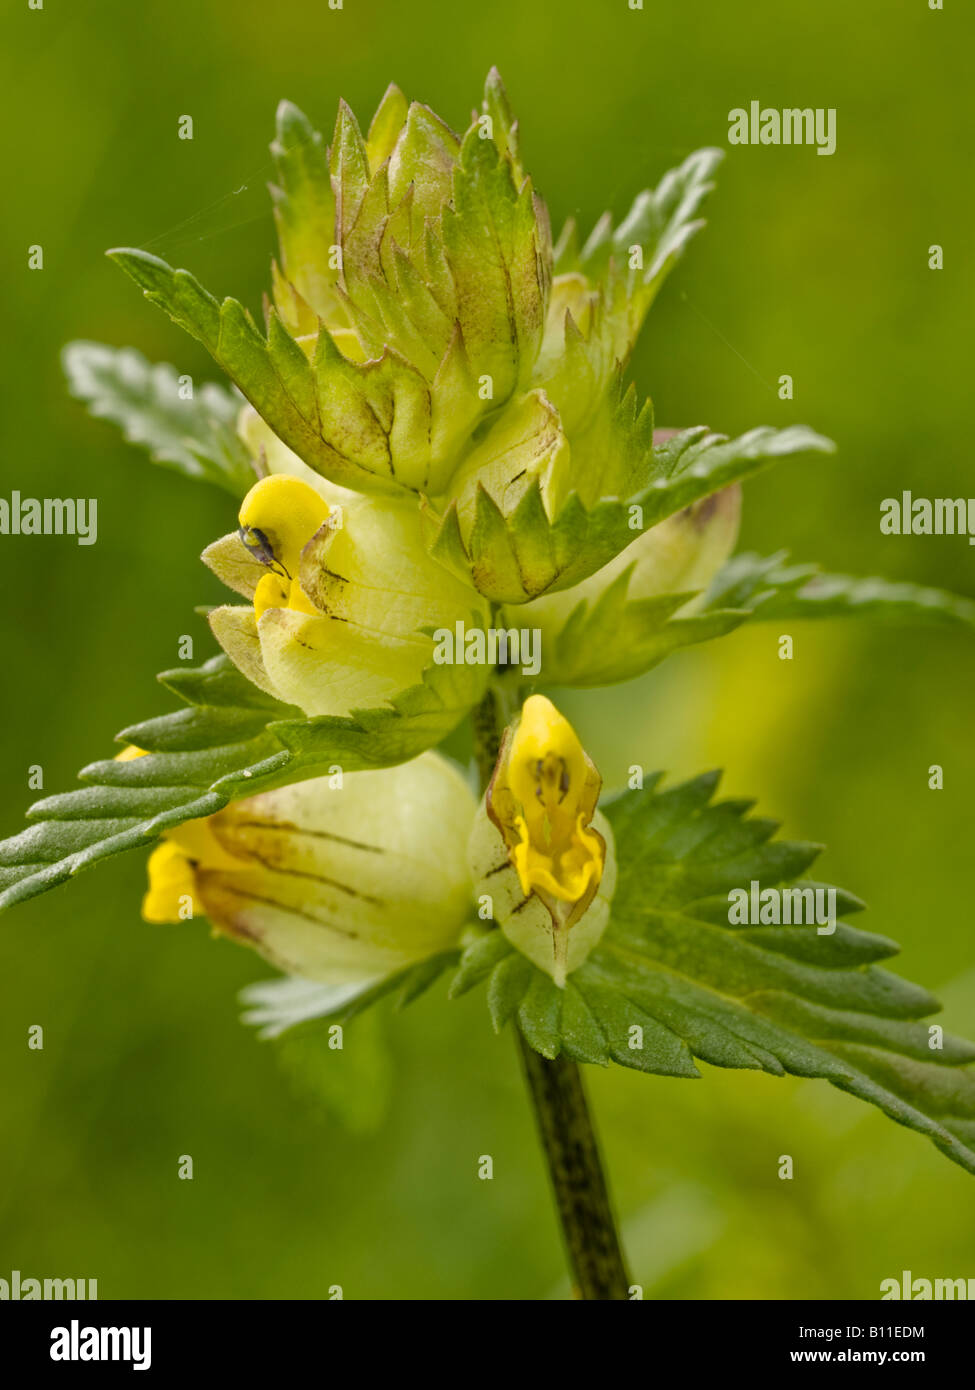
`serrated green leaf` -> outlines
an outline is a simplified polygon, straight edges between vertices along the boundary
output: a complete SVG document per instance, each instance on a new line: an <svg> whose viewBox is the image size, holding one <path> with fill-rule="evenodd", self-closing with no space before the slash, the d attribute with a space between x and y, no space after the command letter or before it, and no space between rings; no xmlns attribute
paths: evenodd
<svg viewBox="0 0 975 1390"><path fill-rule="evenodd" d="M454 167L461 147L459 138L436 113L422 103L412 101L407 110L404 126L390 157L389 186L391 207L395 208L411 194L413 200L409 206L409 246L419 245L427 218L438 217L451 192Z"/></svg>
<svg viewBox="0 0 975 1390"><path fill-rule="evenodd" d="M403 93L395 84L391 82L384 95L370 125L366 142L370 168L374 173L390 155L407 117L409 104Z"/></svg>
<svg viewBox="0 0 975 1390"><path fill-rule="evenodd" d="M243 1007L241 1023L259 1028L258 1037L263 1040L276 1038L288 1031L307 1026L319 1032L322 1020L339 1021L350 1016L364 996L371 1002L384 993L387 979L362 980L338 985L329 985L295 976L279 976L246 986L238 993L238 1000Z"/></svg>
<svg viewBox="0 0 975 1390"><path fill-rule="evenodd" d="M247 986L238 994L239 1001L244 1007L240 1022L260 1028L258 1037L272 1040L283 1035L319 1035L335 1022L344 1022L367 1010L380 1000L392 996L396 1008L403 1008L425 992L444 971L457 962L459 952L452 948L382 977L340 985L326 985L292 976L281 976Z"/></svg>
<svg viewBox="0 0 975 1390"><path fill-rule="evenodd" d="M321 436L317 419L308 416L290 394L289 387L299 386L299 400L308 402L313 381L310 363L302 371L291 352L280 353L281 335L266 339L237 300L225 299L222 305L185 270L175 270L158 258L140 250L118 249L106 253L140 285L146 297L204 345L282 441L312 467L339 482L358 477L352 465Z"/></svg>
<svg viewBox="0 0 975 1390"><path fill-rule="evenodd" d="M509 157L517 182L524 178L524 171L520 162L519 149L519 129L498 69L492 66L485 83L483 109L491 118L493 128L492 137L501 155Z"/></svg>
<svg viewBox="0 0 975 1390"><path fill-rule="evenodd" d="M452 999L458 997L487 978L498 964L513 952L514 948L505 935L497 927L487 931L466 947L460 960L458 969L450 983L449 994Z"/></svg>
<svg viewBox="0 0 975 1390"><path fill-rule="evenodd" d="M572 436L589 424L615 371L627 363L647 313L666 276L704 221L696 216L702 202L714 186L713 175L724 154L718 149L702 149L665 175L656 189L642 191L616 230L608 213L602 217L580 250L574 222L566 225L556 249L552 303L535 377L556 403ZM635 263L634 248L639 248L639 263Z"/></svg>
<svg viewBox="0 0 975 1390"><path fill-rule="evenodd" d="M172 319L200 340L283 443L316 472L338 484L367 492L400 494L402 489L442 492L457 452L485 407L475 394L462 391L469 372L461 338L451 339L432 382L396 350L384 345L373 360L354 362L345 356L329 330L322 325L308 357L275 310L270 310L266 337L240 303L230 297L219 303L191 275L139 250L116 250L108 253Z"/></svg>
<svg viewBox="0 0 975 1390"><path fill-rule="evenodd" d="M561 1030L562 1050L574 1061L607 1066L611 1059L606 1034L599 1021L596 1013L570 979L566 984L562 1009Z"/></svg>
<svg viewBox="0 0 975 1390"><path fill-rule="evenodd" d="M688 506L762 470L781 457L806 451L831 452L833 443L804 426L792 426L782 431L763 426L731 441L697 426L653 447L645 462L643 486L626 498L606 497L587 507L576 491L572 491L553 518L548 517L537 480L525 491L515 509L508 516L484 490L479 493L474 525L466 538L454 503L441 516L428 507L424 513L430 553L442 564L470 582L494 602L523 603L542 594L569 588L605 565L633 541L634 507L645 529Z"/></svg>
<svg viewBox="0 0 975 1390"><path fill-rule="evenodd" d="M751 887L825 888L802 877L819 847L774 839L775 823L749 816L749 801L714 802L718 774L708 774L670 789L658 790L658 778L603 805L614 832L619 874L608 931L581 967L570 975L559 1008L553 981L517 954L505 953L492 965L492 946L483 941L468 949L459 976L465 987L486 976L490 1011L497 1029L513 1017L530 1044L548 1058L561 1051L577 1060L617 1064L659 1074L696 1076L693 1058L718 1066L824 1078L927 1136L955 1162L975 1173L975 1076L967 1066L975 1060L975 1045L946 1035L936 1047L924 1018L940 1007L929 993L874 964L897 951L894 943L839 922L834 933L819 935L815 926L734 925L728 922L729 891ZM836 889L838 911L859 911L860 901Z"/></svg>
<svg viewBox="0 0 975 1390"><path fill-rule="evenodd" d="M117 423L127 441L145 448L154 462L165 464L191 478L216 484L240 499L258 478L250 456L235 429L242 403L239 397L213 382L194 386L192 399L182 399L180 373L167 363L151 364L133 348L116 349L96 342L74 341L63 348L62 361L72 396L85 402L91 415Z"/></svg>
<svg viewBox="0 0 975 1390"><path fill-rule="evenodd" d="M340 99L333 141L330 150L330 167L333 187L335 192L336 227L338 242L343 244L354 222L369 185L370 174L368 153L355 116L345 101Z"/></svg>
<svg viewBox="0 0 975 1390"><path fill-rule="evenodd" d="M390 705L337 717L303 718L298 711L260 692L223 655L194 670L183 668L161 674L160 681L191 706L126 728L117 738L144 750L147 755L129 760L105 759L88 765L78 776L89 786L41 800L28 810L29 828L0 843L0 910L53 888L93 864L123 851L153 843L165 829L195 818L211 815L233 800L324 773L337 763L346 771L374 769L410 760L445 737L469 708L469 692L461 693L457 667L433 666L425 673L423 684L400 694Z"/></svg>
<svg viewBox="0 0 975 1390"><path fill-rule="evenodd" d="M533 968L530 981L522 996L517 1012L518 1026L533 1048L547 1058L553 1059L560 1053L562 1042L562 1013L563 991L557 987L551 977Z"/></svg>
<svg viewBox="0 0 975 1390"><path fill-rule="evenodd" d="M505 957L492 971L488 979L487 994L488 1005L495 1031L500 1031L518 1009L535 976L542 974L524 957L514 951Z"/></svg>
<svg viewBox="0 0 975 1390"><path fill-rule="evenodd" d="M632 571L632 565L613 581L594 604L582 599L572 612L554 641L544 645L541 675L547 683L570 686L593 687L629 680L653 668L676 650L725 635L750 617L748 610L718 608L684 617L674 616L694 595L677 593L629 602L626 597ZM505 621L518 625L518 609L508 611Z"/></svg>
<svg viewBox="0 0 975 1390"><path fill-rule="evenodd" d="M784 553L766 558L744 554L729 561L718 574L704 602L692 593L669 594L645 600L626 600L630 569L621 573L594 602L582 598L553 639L544 642L540 677L551 684L591 688L627 680L647 672L677 650L723 636L749 621L855 617L890 623L925 623L975 628L975 601L940 590L899 582L825 574L815 565L788 565ZM504 626L516 627L528 618L514 606L502 612ZM687 613L680 612L691 599L695 606ZM613 641L605 641L605 633L613 633Z"/></svg>
<svg viewBox="0 0 975 1390"><path fill-rule="evenodd" d="M788 552L782 551L766 558L750 552L735 556L718 573L707 595L708 609L730 606L749 610L755 619L784 620L845 617L863 617L886 622L918 622L975 628L975 600L938 589L876 578L826 574L815 564L788 564Z"/></svg>

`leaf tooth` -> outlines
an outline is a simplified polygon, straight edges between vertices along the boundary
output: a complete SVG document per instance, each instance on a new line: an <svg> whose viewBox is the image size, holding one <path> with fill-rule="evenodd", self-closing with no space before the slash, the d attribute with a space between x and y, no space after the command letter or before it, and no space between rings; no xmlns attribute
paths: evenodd
<svg viewBox="0 0 975 1390"><path fill-rule="evenodd" d="M536 972L530 961L516 952L499 963L492 972L488 984L488 1005L495 1032L499 1032L516 1012Z"/></svg>

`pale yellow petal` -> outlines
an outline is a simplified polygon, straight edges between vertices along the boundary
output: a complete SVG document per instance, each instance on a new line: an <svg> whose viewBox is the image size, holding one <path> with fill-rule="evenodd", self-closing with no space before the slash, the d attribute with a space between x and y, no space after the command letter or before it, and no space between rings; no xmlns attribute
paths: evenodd
<svg viewBox="0 0 975 1390"><path fill-rule="evenodd" d="M258 631L257 621L253 608L228 605L216 608L209 613L208 618L212 631L223 649L242 674L262 691L276 698L281 698L265 667Z"/></svg>

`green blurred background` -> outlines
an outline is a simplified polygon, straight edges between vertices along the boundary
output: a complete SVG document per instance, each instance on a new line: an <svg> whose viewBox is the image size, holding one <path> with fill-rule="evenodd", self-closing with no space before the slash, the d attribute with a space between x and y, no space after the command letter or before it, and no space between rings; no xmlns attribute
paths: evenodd
<svg viewBox="0 0 975 1390"><path fill-rule="evenodd" d="M131 345L205 380L210 361L101 256L109 245L143 245L258 308L272 248L267 152L277 100L288 95L329 131L340 94L366 120L391 79L462 128L490 64L498 63L521 121L526 158L557 225L573 211L587 227L702 144L726 145L729 109L746 105L837 107L838 149L730 148L704 232L661 294L633 366L663 425L705 423L728 432L802 419L840 442L837 456L785 464L746 487L745 546L975 592L975 551L958 538L880 536L879 500L906 488L930 497L975 493L967 422L971 400L971 22L958 3L932 13L924 2L652 0L638 13L621 0L348 1L340 13L308 0L46 1L44 10L9 13L0 67L8 208L0 230L8 295L2 392L3 494L99 497L99 543L86 549L63 537L0 538L5 683L0 741L5 834L20 828L29 764L43 764L46 791L65 789L124 725L168 707L152 673L176 664L179 635L194 634L199 658L214 647L192 605L220 597L197 554L232 523L231 500L155 467L65 396L59 348L78 336ZM333 1071L302 1081L303 1056L279 1056L237 1022L236 990L270 973L255 956L210 939L203 925L152 929L138 919L145 865L137 855L112 862L0 923L0 1274L97 1277L102 1297L323 1297L337 1283L349 1298L535 1298L564 1295L562 1254L510 1036L493 1036L480 993L448 1006L439 987L405 1014L353 1025ZM760 626L678 658L635 685L567 696L564 703L611 784L634 762L684 775L723 765L726 791L752 795L792 833L829 844L822 870L869 901L863 924L904 943L899 967L947 1001L946 1023L971 1034L975 1017L971 890L974 642L949 631L870 630L853 624L795 626L795 661L777 660L777 630ZM823 1084L707 1070L697 1083L590 1068L590 1085L636 1277L650 1298L877 1297L880 1280L907 1268L929 1277L975 1276L972 1180L919 1137ZM929 764L945 765L944 791L927 790ZM45 1050L27 1051L27 1028L44 1024ZM794 375L795 401L778 401L775 381ZM945 246L945 270L927 269L927 247ZM25 268L32 243L44 245L44 271ZM782 1153L794 1155L795 1180L776 1177ZM194 141L176 139L182 114L194 116ZM194 1181L176 1180L181 1154L195 1161ZM483 1153L494 1155L494 1181L475 1175Z"/></svg>

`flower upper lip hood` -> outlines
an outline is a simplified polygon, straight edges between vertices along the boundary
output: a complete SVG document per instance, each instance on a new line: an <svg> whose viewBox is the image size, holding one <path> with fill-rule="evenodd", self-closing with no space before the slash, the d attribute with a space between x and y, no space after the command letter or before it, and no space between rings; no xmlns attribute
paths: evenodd
<svg viewBox="0 0 975 1390"><path fill-rule="evenodd" d="M246 496L239 512L239 536L244 546L267 570L258 583L254 593L255 614L258 619L269 609L288 608L312 614L317 611L304 592L300 582L300 566L304 549L323 527L327 527L332 509L314 488L282 475L273 475L257 483Z"/></svg>

